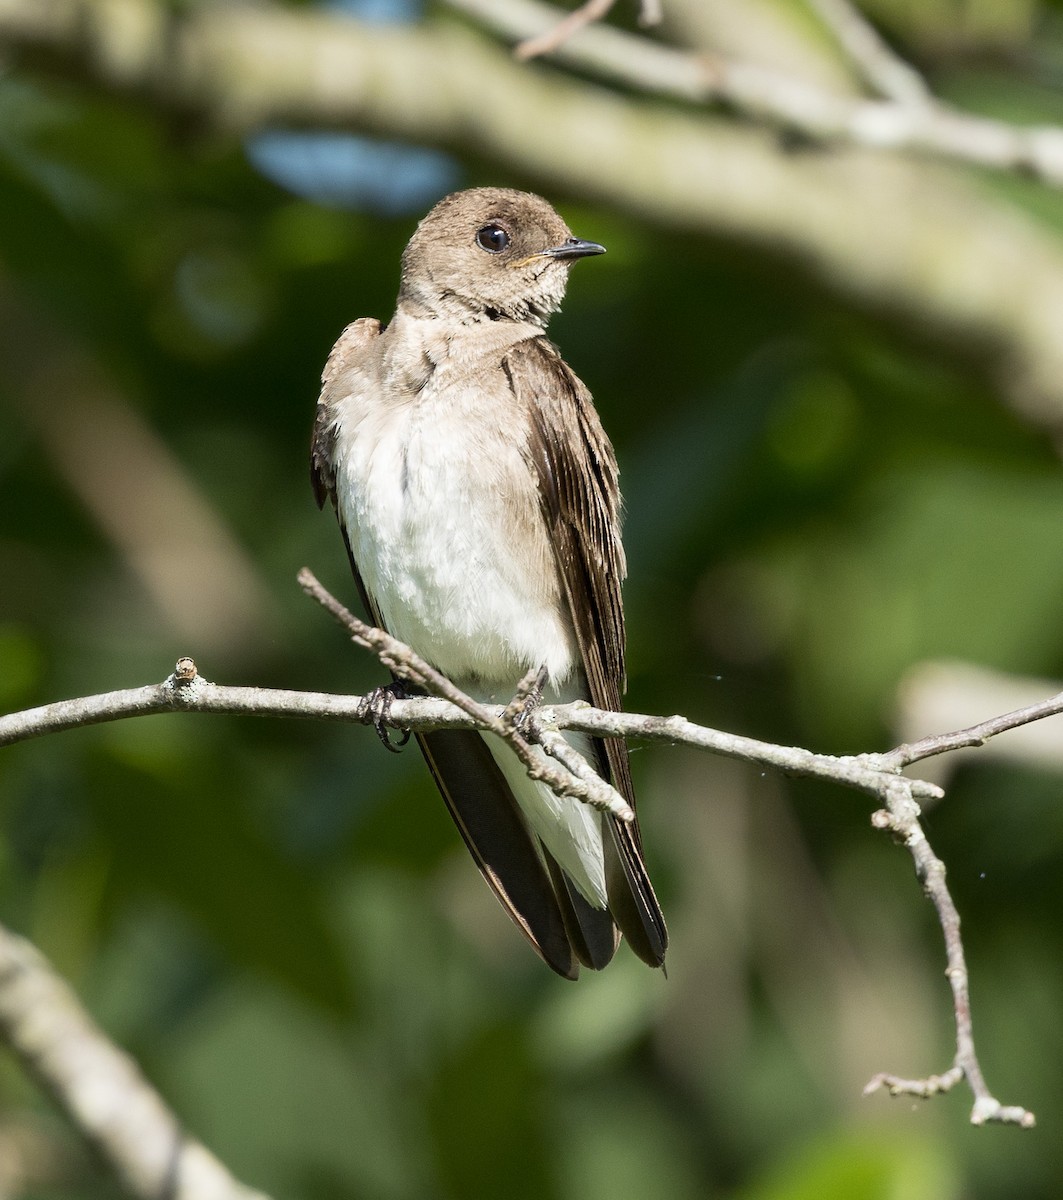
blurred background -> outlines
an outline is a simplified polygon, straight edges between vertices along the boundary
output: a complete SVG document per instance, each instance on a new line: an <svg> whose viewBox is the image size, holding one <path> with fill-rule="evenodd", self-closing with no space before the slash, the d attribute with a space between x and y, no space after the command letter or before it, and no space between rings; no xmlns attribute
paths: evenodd
<svg viewBox="0 0 1063 1200"><path fill-rule="evenodd" d="M664 24L640 31L634 2L619 1L607 29L634 58L632 72L575 59L518 64L508 52L522 20L545 29L559 14L543 5L391 2L238 6L144 0L8 0L0 13L0 706L4 711L163 679L186 653L215 682L360 693L383 678L293 582L303 564L354 604L341 538L309 493L307 448L321 365L348 320L392 312L401 251L417 219L446 191L482 183L546 193L578 235L605 243L608 256L577 267L551 334L592 391L619 454L628 513L629 707L827 752L866 752L993 715L1056 690L1063 675L1063 195L1050 173L975 166L948 155L862 145L742 104L671 95L638 56L651 41L687 64L752 63L845 111L873 94L814 8L795 0L663 0ZM950 1066L954 1031L940 934L904 851L870 828L866 796L658 745L632 748L645 842L673 936L666 979L622 950L608 971L566 984L532 955L478 877L416 754L386 755L370 730L294 722L176 715L116 723L15 746L0 754L0 918L39 945L200 1138L246 1183L297 1200L451 1198L976 1200L1058 1197L1063 1186L1063 788L1058 726L934 768L949 793L925 818L964 921L981 1063L998 1098L1036 1110L1038 1129L971 1128L966 1091L924 1104L860 1092L878 1070L919 1077ZM1063 122L1063 6L1056 0L864 0L865 14L948 105L1011 131ZM21 1199L118 1197L117 1185L8 1057L0 1058L0 1195Z"/></svg>

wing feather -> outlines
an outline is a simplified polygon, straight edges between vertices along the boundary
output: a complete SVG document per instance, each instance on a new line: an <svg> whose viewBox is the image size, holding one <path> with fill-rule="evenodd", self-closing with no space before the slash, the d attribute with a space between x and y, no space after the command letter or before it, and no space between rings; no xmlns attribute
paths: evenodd
<svg viewBox="0 0 1063 1200"><path fill-rule="evenodd" d="M618 711L625 682L625 634L621 587L627 568L621 540L621 506L616 458L585 386L564 362L559 352L544 336L519 343L506 356L503 366L519 405L531 413L530 459L539 479L540 494L581 655L589 698L596 707ZM609 818L612 840L605 845L610 911L637 954L651 965L662 965L667 945L666 926L643 861L638 825ZM634 797L626 743L621 739L596 739L595 744L601 770L634 809Z"/></svg>

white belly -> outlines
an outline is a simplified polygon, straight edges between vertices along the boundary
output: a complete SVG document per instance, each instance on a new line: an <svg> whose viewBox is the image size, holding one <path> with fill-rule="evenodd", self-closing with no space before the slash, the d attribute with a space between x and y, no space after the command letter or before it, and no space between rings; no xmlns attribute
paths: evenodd
<svg viewBox="0 0 1063 1200"><path fill-rule="evenodd" d="M338 504L363 581L390 632L455 680L475 679L512 688L528 669L546 665L552 680L562 682L571 672L575 650L570 625L563 613L555 567L538 510L538 497L520 447L506 443L503 430L482 432L470 455L468 438L452 436L432 418L431 406L421 403L364 413L355 430L340 428L336 460Z"/></svg>
<svg viewBox="0 0 1063 1200"><path fill-rule="evenodd" d="M556 571L526 461L502 429L470 457L465 440L447 436L414 404L400 411L364 412L355 427L340 426L335 458L338 506L362 579L389 631L479 699L505 702L527 670L545 665L555 688L569 679L576 661L575 640L562 603ZM529 778L510 751L489 736L487 741L530 824L591 903L601 908L606 902L601 820L596 811Z"/></svg>
<svg viewBox="0 0 1063 1200"><path fill-rule="evenodd" d="M578 653L532 474L514 418L471 394L464 415L460 396L443 399L453 419L439 423L440 396L422 394L416 401L352 405L338 424L335 457L337 506L364 584L389 631L479 699L506 702L527 670L546 665L554 693L573 678ZM529 778L510 751L490 736L487 741L531 827L594 906L606 904L601 818L596 811Z"/></svg>

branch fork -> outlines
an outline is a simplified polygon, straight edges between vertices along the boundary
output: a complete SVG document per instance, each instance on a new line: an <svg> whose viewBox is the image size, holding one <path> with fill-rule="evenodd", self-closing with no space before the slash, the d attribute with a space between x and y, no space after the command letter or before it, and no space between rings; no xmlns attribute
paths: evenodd
<svg viewBox="0 0 1063 1200"><path fill-rule="evenodd" d="M531 778L543 782L559 794L573 797L630 823L635 814L620 793L597 774L586 761L565 739L546 730L545 741L534 718L530 701L539 679L540 671L529 672L502 714L469 696L407 646L385 632L361 621L326 590L306 567L299 572L298 581L303 590L320 605L347 631L355 644L374 652L383 664L396 675L453 704L473 719L477 725L503 739L518 757ZM532 742L536 740L544 753L538 752Z"/></svg>

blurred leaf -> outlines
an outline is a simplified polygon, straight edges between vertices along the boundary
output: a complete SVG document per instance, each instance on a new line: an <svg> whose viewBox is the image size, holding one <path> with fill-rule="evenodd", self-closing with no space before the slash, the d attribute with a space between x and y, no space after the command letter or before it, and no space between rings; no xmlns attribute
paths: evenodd
<svg viewBox="0 0 1063 1200"><path fill-rule="evenodd" d="M351 986L333 936L324 919L320 884L280 854L277 846L252 824L237 780L230 773L226 789L215 792L212 774L226 771L223 763L186 762L174 774L148 773L110 757L95 756L86 766L86 796L98 834L113 848L113 884L120 894L131 892L165 897L182 909L235 961L280 979L295 990L332 1010L347 1011L352 1003Z"/></svg>
<svg viewBox="0 0 1063 1200"><path fill-rule="evenodd" d="M773 1171L770 1178L757 1183L742 1193L742 1200L923 1200L931 1196L939 1200L959 1199L961 1193L949 1164L923 1138L879 1139L850 1135L818 1147L811 1147Z"/></svg>
<svg viewBox="0 0 1063 1200"><path fill-rule="evenodd" d="M620 459L628 507L630 704L823 749L881 746L895 682L912 661L940 653L1046 676L1063 673L1059 447L1006 403L975 336L923 330L918 317L840 300L804 261L721 233L710 239L579 196L553 195L549 162L527 179L479 145L472 124L452 139L461 154L420 174L394 146L352 156L345 136L304 129L274 137L267 179L241 133L160 108L147 90L108 97L32 55L7 55L0 86L0 702L16 707L162 678L187 651L218 681L362 692L383 674L302 597L292 580L305 562L352 604L356 594L332 514L316 511L307 482L307 447L322 362L350 319L393 312L403 245L439 179L533 187L554 199L575 232L608 245L609 256L578 268L550 334L593 392ZM969 1128L964 1094L920 1106L858 1099L863 1061L913 1074L942 1067L952 1034L939 935L905 858L869 831L863 798L653 745L634 748L646 839L673 932L669 978L644 970L623 947L610 971L569 984L543 970L490 898L414 751L395 761L365 729L174 715L9 747L0 760L0 914L54 955L105 1027L129 1047L195 1130L246 1180L298 1200L532 1195L569 1200L844 1197L848 1200L1056 1200L1063 1167L1058 1121L1063 904L1058 779L1019 770L966 765L926 820L963 912L983 1062L1002 1099L1037 1107L1042 1125L1028 1135ZM28 406L26 380L70 348L168 448L188 487L246 555L279 619L246 650L180 645L138 585L136 563L82 505ZM949 103L1037 126L1063 121L1063 0L867 0L864 10ZM1063 247L1063 193L1032 179L965 170L1006 224L1034 219L1046 246ZM805 6L765 4L821 60L837 48ZM37 1199L88 1200L117 1194L90 1163ZM55 1121L27 1084L0 1068L0 1111ZM291 194L314 194L373 206L337 211ZM750 5L721 3L705 19L737 22ZM129 474L150 498L159 481L132 462ZM834 154L764 136L785 155ZM915 219L916 194L899 198L896 220ZM665 41L686 27L666 2ZM660 105L626 93L649 123ZM317 180L306 162L330 146ZM636 4L614 18L634 30ZM690 120L733 121L717 109Z"/></svg>
<svg viewBox="0 0 1063 1200"><path fill-rule="evenodd" d="M488 1028L454 1054L435 1078L427 1106L445 1195L466 1200L475 1200L506 1196L552 1200L557 1197L555 1169L546 1136L542 1109L545 1093L542 1079L533 1068L523 1032L515 1025Z"/></svg>
<svg viewBox="0 0 1063 1200"><path fill-rule="evenodd" d="M39 684L43 665L38 643L29 630L15 625L0 625L0 712L13 711L28 698Z"/></svg>
<svg viewBox="0 0 1063 1200"><path fill-rule="evenodd" d="M196 1110L211 1130L213 1146L241 1178L276 1195L323 1197L362 1195L389 1200L413 1200L433 1193L431 1169L416 1113L402 1103L401 1078L395 1080L369 1038L360 1042L317 1012L261 986L242 985L218 995L193 1026L185 1026L169 1046L163 1082L180 1108Z"/></svg>

